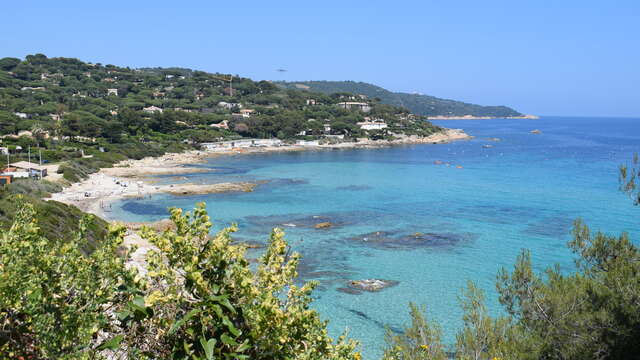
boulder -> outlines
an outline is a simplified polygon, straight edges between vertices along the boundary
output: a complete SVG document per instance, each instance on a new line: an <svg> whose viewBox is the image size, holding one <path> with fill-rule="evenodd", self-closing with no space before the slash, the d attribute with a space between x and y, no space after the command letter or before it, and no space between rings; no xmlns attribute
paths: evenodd
<svg viewBox="0 0 640 360"><path fill-rule="evenodd" d="M400 283L394 280L374 279L365 279L363 280L353 280L348 283L348 287L359 290L364 291L373 292L377 292L389 287L395 286Z"/></svg>
<svg viewBox="0 0 640 360"><path fill-rule="evenodd" d="M325 229L329 228L333 226L331 222L322 222L317 224L313 227L316 229Z"/></svg>

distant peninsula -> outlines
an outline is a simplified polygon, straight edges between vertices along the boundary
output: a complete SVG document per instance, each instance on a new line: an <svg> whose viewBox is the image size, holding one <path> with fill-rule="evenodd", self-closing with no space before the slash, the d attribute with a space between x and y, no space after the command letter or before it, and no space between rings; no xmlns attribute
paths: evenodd
<svg viewBox="0 0 640 360"><path fill-rule="evenodd" d="M328 94L339 93L346 93L361 94L371 98L379 98L381 103L405 108L415 114L427 117L434 120L509 118L534 118L534 115L526 115L506 106L485 106L467 103L459 101L439 98L433 96L390 91L378 86L364 82L346 81L298 81L294 82L280 82L276 84L289 89L304 90Z"/></svg>

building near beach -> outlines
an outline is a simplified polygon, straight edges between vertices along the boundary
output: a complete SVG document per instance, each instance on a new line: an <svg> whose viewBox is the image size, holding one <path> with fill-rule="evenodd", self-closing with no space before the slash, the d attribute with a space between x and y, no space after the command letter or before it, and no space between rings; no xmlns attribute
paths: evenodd
<svg viewBox="0 0 640 360"><path fill-rule="evenodd" d="M297 140L296 143L296 145L303 146L319 146L319 140Z"/></svg>
<svg viewBox="0 0 640 360"><path fill-rule="evenodd" d="M380 130L384 129L388 127L386 123L383 121L368 121L364 122L358 122L357 124L361 129L366 130Z"/></svg>
<svg viewBox="0 0 640 360"><path fill-rule="evenodd" d="M208 150L225 149L240 148L257 147L280 146L284 143L279 139L237 139L239 140L221 141L220 142L202 143L200 145L202 149Z"/></svg>
<svg viewBox="0 0 640 360"><path fill-rule="evenodd" d="M13 163L4 171L4 175L12 175L15 177L34 177L41 178L47 176L47 168L36 164L25 161L21 161Z"/></svg>

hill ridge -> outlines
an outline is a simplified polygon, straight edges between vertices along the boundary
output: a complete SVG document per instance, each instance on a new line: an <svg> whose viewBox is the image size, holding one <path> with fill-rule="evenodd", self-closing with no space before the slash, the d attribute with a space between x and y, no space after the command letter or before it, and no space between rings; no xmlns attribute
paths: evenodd
<svg viewBox="0 0 640 360"><path fill-rule="evenodd" d="M493 106L485 106L449 99L439 98L431 95L415 94L404 92L394 92L383 88L377 85L360 81L347 80L343 81L311 80L303 81L277 82L281 87L320 92L327 94L345 92L365 95L373 98L377 97L385 104L404 107L416 114L426 116L437 116L462 117L468 115L475 117L521 117L525 115L505 105Z"/></svg>

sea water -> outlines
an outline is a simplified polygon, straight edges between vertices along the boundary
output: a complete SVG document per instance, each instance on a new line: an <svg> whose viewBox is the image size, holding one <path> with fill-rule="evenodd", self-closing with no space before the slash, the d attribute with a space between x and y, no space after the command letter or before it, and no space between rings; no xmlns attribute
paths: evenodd
<svg viewBox="0 0 640 360"><path fill-rule="evenodd" d="M538 120L441 121L440 126L462 128L475 139L447 144L402 146L378 149L342 150L230 156L215 158L196 166L208 168L210 172L160 178L165 182L212 183L234 181L267 181L252 192L186 196L157 195L144 200L124 200L113 205L108 217L133 221L149 221L166 217L169 205L189 209L204 200L217 230L232 223L239 224L238 240L264 243L272 227L284 228L292 248L304 255L299 269L301 281L319 280L313 305L329 323L331 334L337 336L347 329L350 337L360 340L364 358L379 359L386 330L399 331L409 323L408 304L412 302L426 305L428 317L442 324L445 343L452 344L461 325L461 314L458 297L469 279L486 291L488 305L493 314L501 314L495 286L496 274L503 267L510 269L523 248L530 250L537 271L556 263L565 271L573 271L573 256L566 246L574 220L581 217L593 229L615 234L625 231L639 240L638 219L640 211L625 194L618 191L618 166L630 161L634 152L640 151L640 119L544 117ZM348 290L350 281L371 278L399 281L397 285L380 291L355 294ZM313 225L327 221L334 225L327 229L315 229ZM539 128L540 134L530 132Z"/></svg>

